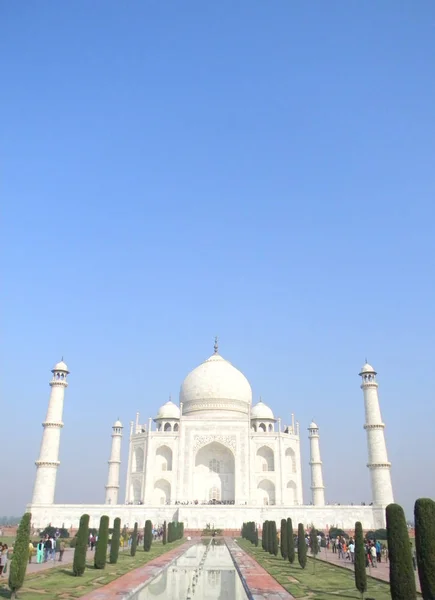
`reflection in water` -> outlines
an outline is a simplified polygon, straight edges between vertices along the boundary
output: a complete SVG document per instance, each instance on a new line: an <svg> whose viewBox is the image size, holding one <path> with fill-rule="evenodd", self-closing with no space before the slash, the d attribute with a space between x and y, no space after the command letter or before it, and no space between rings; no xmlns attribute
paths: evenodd
<svg viewBox="0 0 435 600"><path fill-rule="evenodd" d="M131 600L154 600L158 598L166 600L246 600L247 597L226 545L211 544L207 545L198 543L190 548L155 579L134 595Z"/></svg>

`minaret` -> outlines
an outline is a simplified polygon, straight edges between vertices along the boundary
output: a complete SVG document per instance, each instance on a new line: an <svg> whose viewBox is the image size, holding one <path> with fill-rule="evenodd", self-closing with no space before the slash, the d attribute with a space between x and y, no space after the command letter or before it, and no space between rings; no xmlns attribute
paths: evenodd
<svg viewBox="0 0 435 600"><path fill-rule="evenodd" d="M119 484L120 476L121 454L122 431L123 427L121 422L117 419L112 428L112 442L110 459L108 462L109 466L108 477L106 488L106 495L105 504L118 504Z"/></svg>
<svg viewBox="0 0 435 600"><path fill-rule="evenodd" d="M312 497L313 506L324 506L325 504L324 490L322 470L322 463L320 455L319 436L319 429L316 423L312 421L308 429L309 430L310 448L311 483Z"/></svg>
<svg viewBox="0 0 435 600"><path fill-rule="evenodd" d="M366 362L362 368L359 374L362 378L361 390L363 389L365 409L365 423L364 427L367 433L368 457L368 463L367 465L370 470L372 493L372 501L375 506L385 506L394 502L390 470L391 464L388 459L384 431L385 426L382 420L378 396L378 384L376 380L376 373L372 366Z"/></svg>
<svg viewBox="0 0 435 600"><path fill-rule="evenodd" d="M60 434L63 426L62 420L65 388L68 386L67 379L69 372L67 366L63 361L56 364L52 371L53 376L50 382L51 391L46 418L42 425L44 429L42 439L39 458L36 462L37 469L34 487L32 504L53 504L54 502L57 470L60 463L58 459L59 455Z"/></svg>

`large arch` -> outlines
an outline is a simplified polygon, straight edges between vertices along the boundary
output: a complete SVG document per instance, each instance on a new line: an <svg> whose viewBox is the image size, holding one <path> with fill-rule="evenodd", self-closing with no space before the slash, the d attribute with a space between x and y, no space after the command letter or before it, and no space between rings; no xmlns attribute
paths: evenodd
<svg viewBox="0 0 435 600"><path fill-rule="evenodd" d="M156 452L156 472L163 471L172 471L172 460L173 454L171 449L167 445L159 446Z"/></svg>
<svg viewBox="0 0 435 600"><path fill-rule="evenodd" d="M193 480L193 488L195 496L194 500L209 502L211 494L223 501L234 501L235 497L235 461L234 456L231 450L219 442L213 442L199 449L195 457L195 466Z"/></svg>
<svg viewBox="0 0 435 600"><path fill-rule="evenodd" d="M134 449L133 454L133 465L132 471L135 472L143 472L144 462L144 451L142 447L139 446Z"/></svg>
<svg viewBox="0 0 435 600"><path fill-rule="evenodd" d="M163 479L159 479L154 485L153 496L153 503L157 505L165 504L170 503L171 497L171 484L167 480Z"/></svg>
<svg viewBox="0 0 435 600"><path fill-rule="evenodd" d="M141 482L138 480L133 480L132 484L131 485L131 500L136 504L140 502L141 500Z"/></svg>
<svg viewBox="0 0 435 600"><path fill-rule="evenodd" d="M285 471L291 473L296 473L296 456L295 451L291 448L287 448L285 452Z"/></svg>
<svg viewBox="0 0 435 600"><path fill-rule="evenodd" d="M273 482L269 480L265 479L258 484L257 491L258 504L262 505L275 505L275 486Z"/></svg>
<svg viewBox="0 0 435 600"><path fill-rule="evenodd" d="M270 447L266 446L262 446L257 450L256 457L256 472L267 471L274 471L274 452Z"/></svg>
<svg viewBox="0 0 435 600"><path fill-rule="evenodd" d="M296 505L297 503L297 487L295 482L291 480L292 481L288 481L286 488L286 504L292 506Z"/></svg>

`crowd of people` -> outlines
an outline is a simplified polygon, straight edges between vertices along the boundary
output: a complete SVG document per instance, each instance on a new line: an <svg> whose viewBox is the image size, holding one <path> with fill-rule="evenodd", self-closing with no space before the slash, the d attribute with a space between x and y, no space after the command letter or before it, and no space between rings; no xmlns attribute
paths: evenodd
<svg viewBox="0 0 435 600"><path fill-rule="evenodd" d="M213 500L204 501L200 501L196 500L192 501L175 501L174 504L177 505L234 505L236 501L232 500L223 500L211 499ZM171 504L171 502L167 500L166 504Z"/></svg>
<svg viewBox="0 0 435 600"><path fill-rule="evenodd" d="M50 536L46 535L39 540L35 545L31 540L29 543L29 563L31 563L33 555L36 554L36 562L38 564L56 560L56 554L58 551L58 561L62 562L66 546L65 541L56 534Z"/></svg>

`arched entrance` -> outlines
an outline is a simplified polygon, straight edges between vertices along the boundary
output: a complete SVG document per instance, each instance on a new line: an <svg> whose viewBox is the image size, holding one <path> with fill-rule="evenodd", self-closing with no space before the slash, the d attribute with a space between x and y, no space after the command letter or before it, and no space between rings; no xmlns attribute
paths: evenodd
<svg viewBox="0 0 435 600"><path fill-rule="evenodd" d="M230 449L217 442L212 442L199 450L196 455L195 460L195 466L193 480L193 489L196 496L192 501L205 502L217 502L234 501L235 497L235 465L234 456Z"/></svg>

